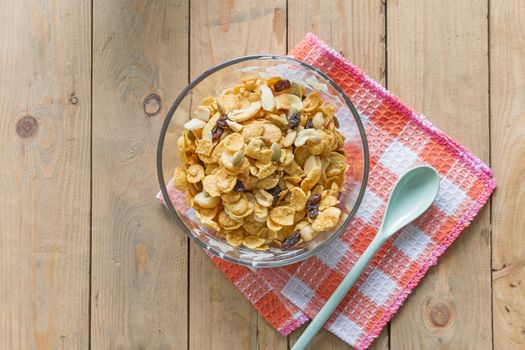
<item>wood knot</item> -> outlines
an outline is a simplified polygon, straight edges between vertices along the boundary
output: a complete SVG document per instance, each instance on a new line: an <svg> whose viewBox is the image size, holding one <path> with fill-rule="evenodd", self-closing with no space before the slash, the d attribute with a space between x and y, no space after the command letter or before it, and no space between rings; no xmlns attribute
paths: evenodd
<svg viewBox="0 0 525 350"><path fill-rule="evenodd" d="M38 130L38 122L34 117L30 116L25 116L20 119L16 124L16 130L17 134L21 137L26 138L30 137L36 134Z"/></svg>
<svg viewBox="0 0 525 350"><path fill-rule="evenodd" d="M161 106L161 99L159 95L155 93L152 93L145 98L143 105L144 111L146 115L150 117L155 115L160 112Z"/></svg>
<svg viewBox="0 0 525 350"><path fill-rule="evenodd" d="M431 305L430 310L430 319L433 325L437 327L445 327L449 323L451 316L451 311L448 305L444 302L439 301Z"/></svg>
<svg viewBox="0 0 525 350"><path fill-rule="evenodd" d="M76 105L79 101L77 96L73 95L69 98L69 103L73 105Z"/></svg>

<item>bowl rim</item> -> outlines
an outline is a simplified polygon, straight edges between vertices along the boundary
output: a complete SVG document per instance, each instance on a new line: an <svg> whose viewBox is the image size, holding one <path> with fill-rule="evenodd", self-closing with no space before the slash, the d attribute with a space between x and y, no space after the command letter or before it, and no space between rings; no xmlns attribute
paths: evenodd
<svg viewBox="0 0 525 350"><path fill-rule="evenodd" d="M279 267L288 265L302 261L310 257L332 242L346 230L360 206L366 190L369 173L369 149L365 130L358 112L350 99L340 86L324 73L315 67L309 64L289 56L276 55L272 54L258 54L252 55L239 56L216 65L206 70L193 80L180 92L167 113L162 126L157 147L157 171L158 179L165 205L172 214L185 234L203 248L223 260L250 267L265 268ZM362 143L364 160L363 176L359 193L355 203L352 209L343 223L329 238L312 249L302 254L277 261L257 261L250 259L240 259L229 256L208 245L193 235L190 229L186 226L173 206L168 194L164 177L162 159L164 143L167 131L174 114L176 110L189 92L203 80L212 74L224 68L250 60L259 60L278 61L295 64L307 69L322 77L327 82L340 94L349 108L356 122L360 135Z"/></svg>

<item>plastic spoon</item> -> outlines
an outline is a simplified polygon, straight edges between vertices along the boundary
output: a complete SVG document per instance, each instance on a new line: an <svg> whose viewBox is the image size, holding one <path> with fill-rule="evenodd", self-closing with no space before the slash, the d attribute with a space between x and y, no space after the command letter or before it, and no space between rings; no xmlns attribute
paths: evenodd
<svg viewBox="0 0 525 350"><path fill-rule="evenodd" d="M430 166L419 166L408 171L396 183L388 201L382 224L379 230L369 246L340 284L290 350L301 350L305 348L325 323L374 256L386 241L395 233L425 212L432 204L439 190L439 174Z"/></svg>

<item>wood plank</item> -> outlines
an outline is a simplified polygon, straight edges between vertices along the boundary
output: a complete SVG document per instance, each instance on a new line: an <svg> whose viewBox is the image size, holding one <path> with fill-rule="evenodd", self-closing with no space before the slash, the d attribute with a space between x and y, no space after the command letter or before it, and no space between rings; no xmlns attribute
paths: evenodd
<svg viewBox="0 0 525 350"><path fill-rule="evenodd" d="M340 52L361 69L370 77L384 84L386 63L385 48L385 6L383 1L377 0L364 2L356 0L349 1L331 0L327 1L315 0L310 2L308 6L301 0L289 0L288 33L290 50L301 41L307 32L312 32L336 50Z"/></svg>
<svg viewBox="0 0 525 350"><path fill-rule="evenodd" d="M317 0L310 2L307 7L302 0L290 0L288 6L289 13L288 20L289 45L290 49L302 39L306 32L313 32L333 48L341 52L351 61L362 69L372 78L384 84L386 63L385 56L385 6L383 1L377 0L368 2L360 1L339 1L335 0L325 1ZM322 330L316 337L310 346L311 349L345 349L350 348L347 344L329 332ZM369 349L388 349L388 331L386 327L378 338ZM290 335L290 341L292 345L304 329L304 327Z"/></svg>
<svg viewBox="0 0 525 350"><path fill-rule="evenodd" d="M177 349L187 347L187 239L154 197L158 189L155 161L157 141L164 116L179 92L187 84L188 70L188 2L180 0L165 1L125 0L107 1L95 0L93 6L94 21L93 54L93 175L92 308L92 349L169 349Z"/></svg>
<svg viewBox="0 0 525 350"><path fill-rule="evenodd" d="M488 72L487 1L466 1L423 2L417 1L395 1L387 3L388 67L388 81L390 90L419 112L426 114L435 125L446 132L487 162L489 157L488 99ZM425 348L491 349L491 286L489 273L490 256L489 209L485 208L473 223L460 237L416 289L391 323L391 349Z"/></svg>
<svg viewBox="0 0 525 350"><path fill-rule="evenodd" d="M14 2L3 2L0 14L0 146L0 286L0 349L87 349L89 341L89 278L90 152L90 86L90 60L91 6L88 0L68 1L64 0L42 1L23 0Z"/></svg>
<svg viewBox="0 0 525 350"><path fill-rule="evenodd" d="M525 349L525 239L523 235L525 198L525 188L522 177L525 170L525 65L523 58L525 54L525 3L521 1L492 1L490 9L490 58L491 116L492 164L499 186L493 198L492 228L493 232L493 253L492 257L493 275L493 299L494 349Z"/></svg>
<svg viewBox="0 0 525 350"><path fill-rule="evenodd" d="M191 3L191 50L190 58L192 79L212 65L237 56L258 53L267 53L286 54L286 0L262 1L214 1L194 0ZM268 349L286 349L286 338L281 336L269 326L265 322L241 294L213 265L209 259L197 245L191 244L190 259L190 349Z"/></svg>

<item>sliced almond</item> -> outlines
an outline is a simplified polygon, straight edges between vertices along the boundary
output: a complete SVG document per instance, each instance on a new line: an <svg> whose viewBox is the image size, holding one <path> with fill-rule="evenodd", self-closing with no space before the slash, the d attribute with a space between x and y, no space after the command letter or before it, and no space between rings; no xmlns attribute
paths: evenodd
<svg viewBox="0 0 525 350"><path fill-rule="evenodd" d="M283 146L285 147L289 147L293 144L295 140L297 135L297 131L293 130L289 130L283 141Z"/></svg>
<svg viewBox="0 0 525 350"><path fill-rule="evenodd" d="M202 120L194 118L184 124L184 128L188 130L199 130L204 128L205 125L206 127L206 122L205 122Z"/></svg>
<svg viewBox="0 0 525 350"><path fill-rule="evenodd" d="M325 120L324 116L322 112L317 112L312 119L312 124L315 129L323 129L325 125Z"/></svg>
<svg viewBox="0 0 525 350"><path fill-rule="evenodd" d="M232 121L237 122L242 122L247 120L251 118L257 114L261 108L261 102L252 102L249 106L243 109L240 109L234 110L228 114L228 118Z"/></svg>
<svg viewBox="0 0 525 350"><path fill-rule="evenodd" d="M271 89L267 86L264 85L260 87L261 93L261 100L262 108L267 111L272 112L275 108L276 103Z"/></svg>
<svg viewBox="0 0 525 350"><path fill-rule="evenodd" d="M243 125L236 122L230 120L226 120L227 125L234 131L236 132L240 132L242 130L243 126Z"/></svg>
<svg viewBox="0 0 525 350"><path fill-rule="evenodd" d="M296 147L298 147L302 146L308 141L319 142L321 139L319 132L317 130L309 128L310 129L305 129L300 131L297 136L294 143Z"/></svg>
<svg viewBox="0 0 525 350"><path fill-rule="evenodd" d="M206 107L204 106L198 106L196 111L194 113L195 118L199 119L206 122L209 119L211 111Z"/></svg>

